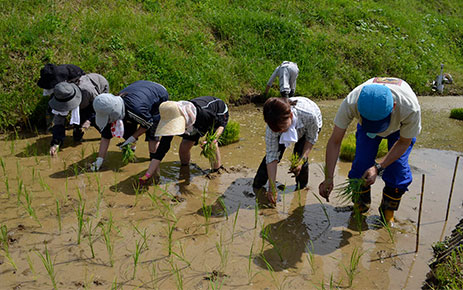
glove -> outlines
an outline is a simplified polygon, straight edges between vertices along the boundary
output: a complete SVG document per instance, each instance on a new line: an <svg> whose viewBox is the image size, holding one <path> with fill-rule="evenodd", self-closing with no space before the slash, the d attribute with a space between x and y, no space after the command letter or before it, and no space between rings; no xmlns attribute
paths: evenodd
<svg viewBox="0 0 463 290"><path fill-rule="evenodd" d="M93 172L98 171L103 163L104 159L101 157L97 157L96 161L92 163L90 168Z"/></svg>
<svg viewBox="0 0 463 290"><path fill-rule="evenodd" d="M51 156L53 157L56 156L59 148L59 145L56 144L50 147L50 151L49 151Z"/></svg>
<svg viewBox="0 0 463 290"><path fill-rule="evenodd" d="M125 140L125 141L116 145L122 150L122 148L126 146L131 143L134 143L138 140L132 136L131 136Z"/></svg>

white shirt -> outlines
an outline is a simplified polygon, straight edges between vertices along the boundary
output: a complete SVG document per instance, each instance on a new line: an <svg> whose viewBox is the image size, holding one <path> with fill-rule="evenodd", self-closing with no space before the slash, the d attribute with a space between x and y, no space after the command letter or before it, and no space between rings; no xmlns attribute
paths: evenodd
<svg viewBox="0 0 463 290"><path fill-rule="evenodd" d="M266 85L271 86L277 75L279 76L280 92L286 92L295 91L296 85L296 80L298 76L299 70L297 64L293 62L288 61L284 61L282 64L275 69Z"/></svg>

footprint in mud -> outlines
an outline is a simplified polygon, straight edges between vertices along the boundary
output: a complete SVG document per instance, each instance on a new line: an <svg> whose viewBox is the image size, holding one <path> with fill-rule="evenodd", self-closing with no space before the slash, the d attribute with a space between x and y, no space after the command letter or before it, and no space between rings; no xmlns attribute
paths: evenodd
<svg viewBox="0 0 463 290"><path fill-rule="evenodd" d="M208 273L210 275L202 277L204 280L215 281L219 278L221 278L230 277L221 271L213 270L212 272Z"/></svg>

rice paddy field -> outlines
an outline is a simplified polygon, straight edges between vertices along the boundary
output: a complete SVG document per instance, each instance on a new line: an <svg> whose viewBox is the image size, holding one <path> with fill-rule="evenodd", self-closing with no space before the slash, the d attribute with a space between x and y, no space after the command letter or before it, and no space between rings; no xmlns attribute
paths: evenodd
<svg viewBox="0 0 463 290"><path fill-rule="evenodd" d="M450 109L463 106L463 97L419 97L422 108L423 130L410 157L414 180L400 206L394 227L388 228L380 224L377 209L381 200L382 180L378 179L372 189L372 207L360 222L353 218L349 205L333 194L329 203L318 196L318 185L322 180L325 145L332 129L332 120L341 100L317 102L324 116L324 126L310 159L309 189L295 190L295 182L288 173L290 149L278 167L278 200L276 208L266 208L256 197L251 185L256 170L265 153L264 128L261 107L253 104L231 108L231 119L239 123L241 128L241 141L220 148L225 169L218 173L210 173L209 161L200 155L200 148L192 149L192 165L181 168L178 157L179 138L174 138L174 144L162 164L160 184L141 191L133 186L133 181L145 172L149 162L147 145L140 141L135 152L136 161L124 165L121 152L113 141L100 172L88 172L88 166L95 158L100 136L94 128L88 130L82 143L75 144L69 136L56 158L48 156L50 134L13 132L1 136L0 145L0 277L2 289L249 289L418 289L424 283L432 255L432 245L450 232L461 218L463 197L462 160L456 175L448 222L444 221L456 158L463 152L463 124L458 120L448 118ZM415 253L418 215L423 175L425 182L418 252ZM344 183L351 163L338 162L335 184Z"/></svg>

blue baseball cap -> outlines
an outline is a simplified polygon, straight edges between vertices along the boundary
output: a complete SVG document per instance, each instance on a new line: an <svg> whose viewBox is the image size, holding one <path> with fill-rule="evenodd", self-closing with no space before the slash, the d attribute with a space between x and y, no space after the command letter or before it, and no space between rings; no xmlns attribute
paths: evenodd
<svg viewBox="0 0 463 290"><path fill-rule="evenodd" d="M384 132L389 126L394 103L393 97L391 91L387 86L375 84L370 84L363 87L359 95L357 106L362 119L362 128L369 133L377 133Z"/></svg>

